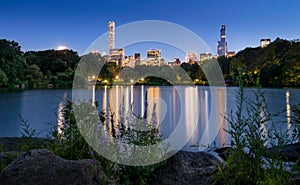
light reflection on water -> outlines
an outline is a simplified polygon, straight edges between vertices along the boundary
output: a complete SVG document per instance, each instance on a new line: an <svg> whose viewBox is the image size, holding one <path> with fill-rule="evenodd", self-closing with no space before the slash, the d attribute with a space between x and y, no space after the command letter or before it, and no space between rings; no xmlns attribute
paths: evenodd
<svg viewBox="0 0 300 185"><path fill-rule="evenodd" d="M191 137L190 141L187 145L187 150L190 145L194 145L198 143L203 135L203 131L209 126L209 117L212 113L210 102L211 97L209 88L190 87L184 86L174 88L170 87L164 87L124 86L115 86L110 89L105 88L104 90L97 91L96 97L107 116L111 112L115 112L115 123L117 123L119 117L123 114L127 115L131 111L138 117L143 117L145 112L145 117L150 123L151 115L155 114L157 121L157 127L159 127L161 133L166 137L170 135L177 126L182 115L182 120L185 126L182 134L179 139L183 139ZM224 110L225 105L221 98L224 97L225 88L216 89L216 96L218 98L216 105L217 109L212 111L217 111L218 118L212 120L217 120L222 125L221 130L225 129L226 125L223 116L227 110ZM226 144L226 135L223 131L219 137L221 139L219 143ZM124 120L126 127L130 126L128 120ZM193 129L193 123L198 123L196 130ZM183 100L180 100L179 93L183 94ZM207 130L208 137L211 137L211 131ZM119 107L123 106L123 111L119 112Z"/></svg>
<svg viewBox="0 0 300 185"><path fill-rule="evenodd" d="M57 125L58 123L57 130L59 135L63 136L64 133L63 132L64 125L63 124L64 120L63 111L65 104L66 99L67 101L67 92L64 92L63 100L59 103L58 107L57 116Z"/></svg>
<svg viewBox="0 0 300 185"><path fill-rule="evenodd" d="M220 114L217 118L222 127L215 141L217 146L225 144L229 145L229 136L222 130L228 128L223 116L228 114L231 110L236 111L235 97L237 88L212 88L215 92L210 92L210 88L198 86L196 87L188 87L182 86L180 91L184 94L183 104L181 104L179 93L175 88L171 87L124 86L115 86L111 88L96 89L95 100L99 102L99 110L102 110L115 112L115 118L119 120L120 105L123 104L125 112L132 110L135 115L142 117L145 111L147 112L147 118L150 119L154 105L161 133L166 136L170 135L179 121L181 115L186 123L183 137L193 134L191 139L184 149L190 150L190 145L197 145L203 135L203 132L209 123L209 117L212 113L211 106L212 93L215 93L217 109L215 110ZM45 123L50 122L59 124L62 115L58 112L62 109L65 98L71 99L72 90L36 90L32 91L26 91L15 93L0 93L0 136L19 136L20 128L19 129L18 112L24 117L32 127L42 132L40 136L46 136L49 131L49 126ZM291 128L291 107L300 102L300 89L263 89L266 90L265 96L270 113L278 113L285 109L284 115L276 119L280 122L285 122L277 126L282 130L287 130ZM224 106L221 102L222 94L227 90L227 99L226 110L219 108ZM92 88L87 91L81 91L75 92L92 99ZM198 127L194 133L191 133L190 123L198 119ZM253 93L253 89L245 89L245 96L248 98L254 98ZM199 112L199 117L195 116ZM198 96L198 105L196 102ZM146 111L147 104L149 105ZM126 123L128 127L127 119Z"/></svg>

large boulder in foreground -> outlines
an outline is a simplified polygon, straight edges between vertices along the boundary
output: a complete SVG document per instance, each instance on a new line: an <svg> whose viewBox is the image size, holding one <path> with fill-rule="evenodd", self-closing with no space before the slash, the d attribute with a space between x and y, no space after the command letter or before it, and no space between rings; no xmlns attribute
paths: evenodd
<svg viewBox="0 0 300 185"><path fill-rule="evenodd" d="M218 168L217 166L222 164L217 158L210 154L205 152L192 152L180 151L169 159L167 160L166 165L162 167L154 173L156 177L152 183L154 185L171 185L169 184L176 185L193 185L193 184L197 185L202 184L200 185L212 184L213 180L213 175L217 172Z"/></svg>
<svg viewBox="0 0 300 185"><path fill-rule="evenodd" d="M0 180L1 184L5 184L10 185L10 184L35 185L66 185L64 184L73 185L77 185L81 184L90 185L97 185L101 184L105 178L100 162L89 159L75 161L67 160L61 158L55 155L49 151L44 149L38 149L36 150L32 150L24 154L20 157L16 159L9 165L3 170L0 176Z"/></svg>

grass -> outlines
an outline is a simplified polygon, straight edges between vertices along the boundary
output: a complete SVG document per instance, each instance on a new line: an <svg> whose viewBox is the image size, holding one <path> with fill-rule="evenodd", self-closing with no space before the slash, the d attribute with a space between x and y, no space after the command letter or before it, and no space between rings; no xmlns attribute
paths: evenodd
<svg viewBox="0 0 300 185"><path fill-rule="evenodd" d="M264 96L264 92L259 87L255 93L255 100L250 100L244 97L244 88L249 82L243 78L243 70L240 70L239 80L240 84L240 89L236 97L237 111L224 116L230 125L231 129L225 131L231 135L231 152L224 164L224 166L220 166L218 172L215 176L215 184L226 184L230 185L239 184L284 184L286 185L295 183L292 181L293 171L289 171L279 155L279 151L281 147L289 142L286 137L276 130L273 121L273 115L269 113ZM268 147L275 147L274 151L268 150Z"/></svg>

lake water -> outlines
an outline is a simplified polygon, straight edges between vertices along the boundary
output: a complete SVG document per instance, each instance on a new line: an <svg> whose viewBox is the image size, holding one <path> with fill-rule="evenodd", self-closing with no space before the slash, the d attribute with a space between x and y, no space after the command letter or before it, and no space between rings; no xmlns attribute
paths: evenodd
<svg viewBox="0 0 300 185"><path fill-rule="evenodd" d="M178 139L183 140L190 137L190 139L184 148L189 150L191 145L195 145L202 140L207 140L207 137L212 137L217 146L225 145L229 145L229 136L222 130L229 128L223 116L232 111L236 110L235 97L239 88L231 87L192 87L182 86L176 87L163 86L159 87L137 86L115 86L111 88L96 89L95 98L99 103L99 110L111 111L116 113L114 118L118 119L121 104L126 112L132 111L135 115L143 115L147 108L148 119L155 113L160 132L165 136L170 136L176 129L180 129ZM59 89L60 90L28 90L20 92L4 92L0 93L0 137L15 136L20 136L20 121L18 114L28 121L32 128L41 132L39 136L43 137L50 133L51 127L48 123L57 124L61 115L60 111L63 107L65 100L72 98L72 91ZM277 113L284 110L289 110L292 105L300 103L300 89L263 89L268 107L271 113ZM287 111L276 119L279 128L285 130L289 128L289 119L285 116L290 115L290 111ZM245 98L249 99L253 99L255 89L245 88ZM213 123L217 125L207 133L206 128L212 127ZM92 93L90 90L86 92L92 97ZM73 93L77 94L82 92L78 90ZM216 138L215 135L216 129L218 131Z"/></svg>

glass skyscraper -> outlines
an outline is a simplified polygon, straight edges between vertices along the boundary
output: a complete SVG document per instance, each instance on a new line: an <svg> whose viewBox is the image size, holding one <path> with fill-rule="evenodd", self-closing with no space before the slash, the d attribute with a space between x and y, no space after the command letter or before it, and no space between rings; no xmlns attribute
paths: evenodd
<svg viewBox="0 0 300 185"><path fill-rule="evenodd" d="M220 41L218 41L217 52L218 56L226 56L227 52L227 48L226 35L226 29L225 25L222 25L222 26L220 30Z"/></svg>

